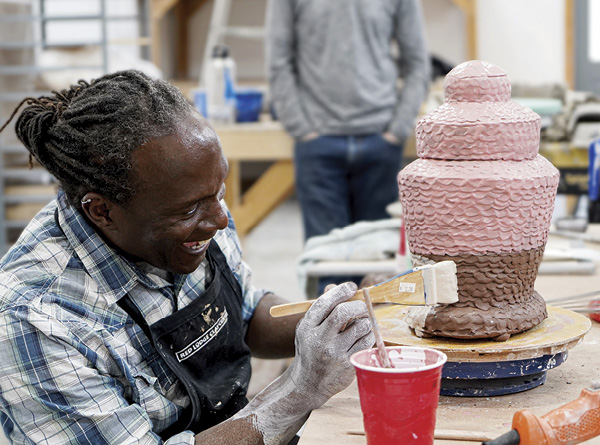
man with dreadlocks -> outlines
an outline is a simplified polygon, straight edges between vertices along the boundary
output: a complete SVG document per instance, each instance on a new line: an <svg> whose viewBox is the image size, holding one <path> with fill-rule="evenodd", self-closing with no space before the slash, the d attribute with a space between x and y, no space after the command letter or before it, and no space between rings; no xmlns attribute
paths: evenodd
<svg viewBox="0 0 600 445"><path fill-rule="evenodd" d="M301 319L270 319L269 308L283 299L251 285L249 268L243 263L235 228L222 199L228 167L215 132L172 85L134 71L123 71L43 97L25 99L9 119L14 117L23 103L27 104L16 121L16 134L37 161L58 179L61 185L57 198L38 213L0 264L0 418L6 434L14 443L123 444L127 443L208 444L287 444L312 411L350 383L353 377L349 354L372 345L374 340L363 301L347 301L357 290L353 283L332 286ZM262 357L292 356L296 357L284 373L249 403L245 395L250 374L250 354Z"/></svg>

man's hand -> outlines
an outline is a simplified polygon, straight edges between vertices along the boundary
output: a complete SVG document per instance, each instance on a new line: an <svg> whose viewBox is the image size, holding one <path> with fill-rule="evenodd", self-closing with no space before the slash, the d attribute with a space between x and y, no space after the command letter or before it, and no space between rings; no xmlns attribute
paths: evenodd
<svg viewBox="0 0 600 445"><path fill-rule="evenodd" d="M316 409L324 403L332 396L344 389L351 383L354 377L354 370L348 358L355 352L373 346L375 340L365 302L358 300L347 302L348 299L355 295L357 288L354 283L345 283L339 286L331 287L312 305L298 325L296 332L296 358L288 370L291 378L298 389L302 393L310 400L311 409Z"/></svg>
<svg viewBox="0 0 600 445"><path fill-rule="evenodd" d="M395 135L390 132L386 132L382 134L383 139L384 139L391 144L395 145L399 145L400 141L399 140Z"/></svg>
<svg viewBox="0 0 600 445"><path fill-rule="evenodd" d="M331 286L311 307L297 326L295 343L296 357L288 369L278 378L250 401L247 406L230 419L196 436L196 443L238 443L242 436L247 444L287 444L306 420L312 410L318 408L332 396L347 387L354 379L354 370L349 360L350 354L372 346L375 341L365 301L346 301L356 293L357 288L354 283L345 283L339 286Z"/></svg>
<svg viewBox="0 0 600 445"><path fill-rule="evenodd" d="M301 137L301 142L307 142L315 139L319 137L319 134L316 132L311 132Z"/></svg>

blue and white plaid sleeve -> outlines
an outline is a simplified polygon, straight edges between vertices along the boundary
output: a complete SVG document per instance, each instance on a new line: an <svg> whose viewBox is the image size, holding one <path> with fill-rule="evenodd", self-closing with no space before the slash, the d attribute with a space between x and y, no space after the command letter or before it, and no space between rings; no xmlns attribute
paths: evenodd
<svg viewBox="0 0 600 445"><path fill-rule="evenodd" d="M0 396L2 408L1 421L7 436L13 443L120 444L134 443L157 444L163 443L158 435L152 432L152 425L147 412L131 400L124 385L114 373L119 364L111 365L111 358L102 346L104 336L111 336L110 332L97 332L82 324L77 314L73 314L73 321L61 322L35 308L28 306L13 305L6 308L0 313ZM164 442L169 445L190 445L194 443L193 432L183 432ZM123 382L129 377L124 375Z"/></svg>

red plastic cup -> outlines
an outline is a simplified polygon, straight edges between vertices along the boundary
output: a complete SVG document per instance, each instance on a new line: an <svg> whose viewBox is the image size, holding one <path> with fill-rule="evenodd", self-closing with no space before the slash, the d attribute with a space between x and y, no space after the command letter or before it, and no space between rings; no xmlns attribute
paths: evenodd
<svg viewBox="0 0 600 445"><path fill-rule="evenodd" d="M589 314L589 317L593 320L597 322L600 322L600 300L595 299L597 300L592 300L588 305L589 309L592 310L596 311Z"/></svg>
<svg viewBox="0 0 600 445"><path fill-rule="evenodd" d="M434 349L403 346L385 347L395 368L382 368L379 363L376 349L363 350L352 355L350 359L356 370L360 401L362 410L367 443L380 445L393 444L433 444L437 408L440 390L442 368L447 359L445 354Z"/></svg>

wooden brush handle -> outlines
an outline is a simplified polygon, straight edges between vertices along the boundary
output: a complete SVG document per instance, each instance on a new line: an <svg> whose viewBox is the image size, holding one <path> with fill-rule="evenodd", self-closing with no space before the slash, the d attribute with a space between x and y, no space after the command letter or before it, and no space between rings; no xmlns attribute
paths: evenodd
<svg viewBox="0 0 600 445"><path fill-rule="evenodd" d="M270 309L270 315L275 318L285 316L298 314L305 313L312 305L316 300L312 299L314 300L309 300L273 306ZM362 290L358 290L356 295L349 299L348 301L361 299L364 299Z"/></svg>
<svg viewBox="0 0 600 445"><path fill-rule="evenodd" d="M270 309L270 314L273 318L297 314L304 313L311 307L315 300L307 300L305 301L285 304L273 306Z"/></svg>

